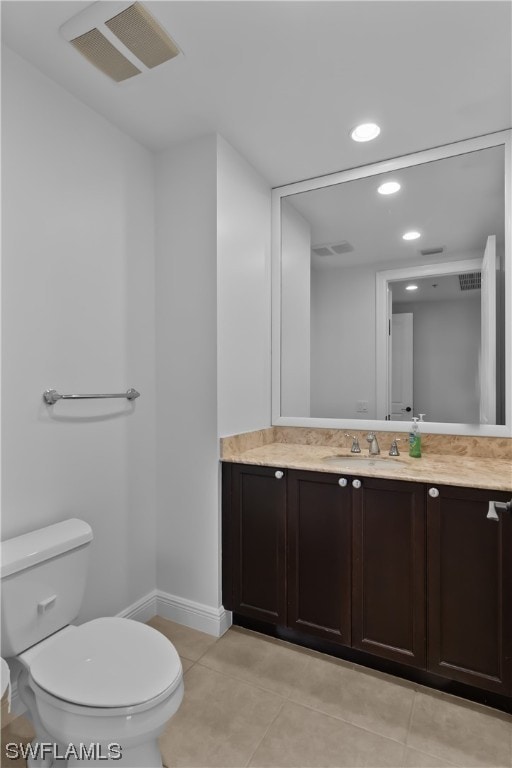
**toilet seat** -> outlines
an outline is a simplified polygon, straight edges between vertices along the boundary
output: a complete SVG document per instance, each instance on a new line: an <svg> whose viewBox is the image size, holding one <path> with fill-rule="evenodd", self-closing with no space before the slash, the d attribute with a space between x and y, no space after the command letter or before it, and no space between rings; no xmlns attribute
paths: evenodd
<svg viewBox="0 0 512 768"><path fill-rule="evenodd" d="M56 699L81 707L90 707L103 709L136 708L145 709L144 704L156 704L158 700L169 696L182 680L182 669L179 657L172 643L156 630L142 623L128 619L107 617L94 620L53 637L30 662L30 677L37 687Z"/></svg>

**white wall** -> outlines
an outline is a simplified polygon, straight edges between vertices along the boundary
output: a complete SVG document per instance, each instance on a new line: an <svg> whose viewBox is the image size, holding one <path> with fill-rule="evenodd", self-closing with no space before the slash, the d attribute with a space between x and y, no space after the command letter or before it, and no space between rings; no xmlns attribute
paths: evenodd
<svg viewBox="0 0 512 768"><path fill-rule="evenodd" d="M95 534L88 588L80 620L119 612L155 589L216 609L220 604L219 435L270 426L270 188L235 150L215 134L170 148L156 158L7 49L3 66L3 409L3 494L2 535L4 539L74 515L91 523ZM124 401L64 401L49 409L42 401L42 391L53 386L62 392L121 392L132 385L142 393L133 406Z"/></svg>
<svg viewBox="0 0 512 768"><path fill-rule="evenodd" d="M311 229L309 224L288 201L283 199L281 222L282 231L281 238L281 382L281 416L309 417L311 396L310 390L311 368L310 340L311 292Z"/></svg>
<svg viewBox="0 0 512 768"><path fill-rule="evenodd" d="M335 268L312 269L311 308L311 417L348 418L375 418L375 269ZM368 413L357 413L356 403L360 400L368 401Z"/></svg>
<svg viewBox="0 0 512 768"><path fill-rule="evenodd" d="M185 606L192 601L215 611L221 604L220 565L220 473L218 436L270 426L270 189L249 164L222 138L212 134L171 147L157 157L156 255L157 375L158 538L157 549L157 588L177 598Z"/></svg>
<svg viewBox="0 0 512 768"><path fill-rule="evenodd" d="M180 144L159 154L156 160L156 257L157 385L158 536L157 549L157 581L159 589L184 599L215 607L220 604L219 569L219 535L217 407L217 337L216 190L217 142L215 134Z"/></svg>
<svg viewBox="0 0 512 768"><path fill-rule="evenodd" d="M270 323L271 293L270 282L270 187L245 160L222 137L218 137L217 148L217 288L218 306L217 319L218 341L218 434L223 436L269 427L271 422Z"/></svg>
<svg viewBox="0 0 512 768"><path fill-rule="evenodd" d="M479 395L478 356L480 333L480 298L456 301L416 302L400 303L393 307L394 312L413 312L413 351L414 413L426 413L426 421L449 422L479 424Z"/></svg>
<svg viewBox="0 0 512 768"><path fill-rule="evenodd" d="M7 538L75 515L89 521L94 531L92 563L81 619L118 612L155 588L155 452L153 162L148 152L14 54L5 48L2 70L3 123L2 146L3 181L2 326L3 383L2 392L2 538ZM133 408L125 401L60 402L51 409L42 403L42 391L52 386L62 392L116 392L133 386L142 393Z"/></svg>

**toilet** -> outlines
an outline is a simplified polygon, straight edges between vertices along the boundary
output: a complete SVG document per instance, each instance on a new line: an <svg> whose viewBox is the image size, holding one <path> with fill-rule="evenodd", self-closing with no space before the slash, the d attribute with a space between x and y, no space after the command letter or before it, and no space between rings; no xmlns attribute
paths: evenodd
<svg viewBox="0 0 512 768"><path fill-rule="evenodd" d="M179 708L183 697L183 675L180 659L172 643L155 629L137 621L116 617L99 618L77 626L71 624L78 614L85 590L90 544L93 538L91 527L83 520L69 519L1 543L1 656L8 660L21 700L26 706L36 734L27 763L30 768L49 768L53 766L104 766L110 763L123 768L163 768L157 740L167 722Z"/></svg>

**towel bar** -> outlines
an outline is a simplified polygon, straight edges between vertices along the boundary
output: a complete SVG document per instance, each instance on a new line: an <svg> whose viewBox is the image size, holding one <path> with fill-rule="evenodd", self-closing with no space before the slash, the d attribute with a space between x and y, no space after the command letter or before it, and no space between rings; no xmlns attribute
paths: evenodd
<svg viewBox="0 0 512 768"><path fill-rule="evenodd" d="M116 398L125 398L131 401L139 397L140 393L136 390L130 387L125 393L103 394L60 394L54 389L47 389L43 394L43 398L47 405L54 405L58 400L65 399L93 399Z"/></svg>

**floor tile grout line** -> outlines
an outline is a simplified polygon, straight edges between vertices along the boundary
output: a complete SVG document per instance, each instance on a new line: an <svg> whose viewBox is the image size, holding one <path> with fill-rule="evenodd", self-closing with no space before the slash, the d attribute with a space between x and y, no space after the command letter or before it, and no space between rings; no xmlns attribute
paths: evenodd
<svg viewBox="0 0 512 768"><path fill-rule="evenodd" d="M287 700L284 698L275 716L269 724L264 733L253 750L245 764L244 768L248 768L254 756L270 730L282 711L282 710L285 705Z"/></svg>
<svg viewBox="0 0 512 768"><path fill-rule="evenodd" d="M411 729L414 710L415 709L418 696L425 695L421 690L418 690L414 699L409 728L406 739L406 749L411 749L435 760L441 760L446 763L451 767L456 768L467 768L467 763L457 763L443 755L432 753L414 746L409 742L409 737ZM475 768L500 768L498 765L490 765L484 766L482 765ZM511 735L511 753L510 757L512 760L512 732ZM445 700L444 695L441 700ZM405 765L404 768L408 768Z"/></svg>
<svg viewBox="0 0 512 768"><path fill-rule="evenodd" d="M247 679L225 671L221 671L198 661L197 664L204 669L227 677L250 686L256 689L273 695L286 701L289 697L272 689L264 687L251 680L247 680Z"/></svg>
<svg viewBox="0 0 512 768"><path fill-rule="evenodd" d="M417 690L414 693L408 725L406 733L405 741L405 745L409 747L409 737L412 725L417 698L419 694Z"/></svg>
<svg viewBox="0 0 512 768"><path fill-rule="evenodd" d="M184 660L192 663L196 663L197 659L193 659L189 657L182 653L178 653L178 654L180 657L180 659L184 659Z"/></svg>
<svg viewBox="0 0 512 768"><path fill-rule="evenodd" d="M184 677L196 664L198 662L191 662L189 667L185 670L183 672ZM188 660L186 661L191 661L189 660Z"/></svg>
<svg viewBox="0 0 512 768"><path fill-rule="evenodd" d="M311 704L307 704L294 698L294 692L289 690L286 694L261 685L256 682L229 672L221 671L198 660L197 664L204 668L226 676L265 692L270 693L298 706L302 706L310 710L358 728L367 733L371 733L377 736L380 736L396 743L402 744L406 745L407 729L403 740L386 735L379 731L372 730L371 728L362 726L356 723L352 720L339 715L328 712L323 708Z"/></svg>
<svg viewBox="0 0 512 768"><path fill-rule="evenodd" d="M192 657L194 654L187 655L187 652L177 650L180 643L176 643L171 637L164 635L173 645L177 651L179 656L184 659L193 663L195 663L198 661L215 645L219 638L209 645L200 655L193 658Z"/></svg>
<svg viewBox="0 0 512 768"><path fill-rule="evenodd" d="M402 768L407 768L406 759L407 750L407 746L404 742L402 751L401 764Z"/></svg>
<svg viewBox="0 0 512 768"><path fill-rule="evenodd" d="M287 698L289 702L306 708L313 711L340 721L352 726L356 727L368 733L383 737L396 743L403 744L405 747L406 741L404 740L398 739L374 730L370 728L358 724L352 719L348 719L332 712L327 712L326 710L313 705L306 704L302 701L298 701L290 697Z"/></svg>
<svg viewBox="0 0 512 768"><path fill-rule="evenodd" d="M445 757L440 757L431 753L410 746L406 744L404 754L404 764L403 768L408 768L405 762L405 757L407 749L411 749L415 752L433 759L434 760L441 760L445 763L452 768L468 768L467 764L462 766L449 760ZM483 766L480 768L499 768L496 766ZM479 768L478 766L475 768Z"/></svg>
<svg viewBox="0 0 512 768"><path fill-rule="evenodd" d="M218 637L209 645L199 657L200 658L196 659L197 662L201 660L210 650L216 646L221 638L219 637Z"/></svg>
<svg viewBox="0 0 512 768"><path fill-rule="evenodd" d="M414 749L415 751L433 758L434 759L440 759L447 763L454 768L464 768L454 763L443 756L440 758L437 756L414 747L409 743L409 738L415 709L418 696L422 695L421 690L416 690L415 693L412 704L408 727L404 747L403 768L408 768L405 761L408 748L409 749Z"/></svg>
<svg viewBox="0 0 512 768"><path fill-rule="evenodd" d="M345 723L345 724L364 732L368 734L368 733L391 742L405 746L405 742L372 730L351 721L346 720L338 716L331 713L326 713L325 711L316 709L303 703L299 703L291 699L286 699L285 703L289 703L317 713L332 720Z"/></svg>

